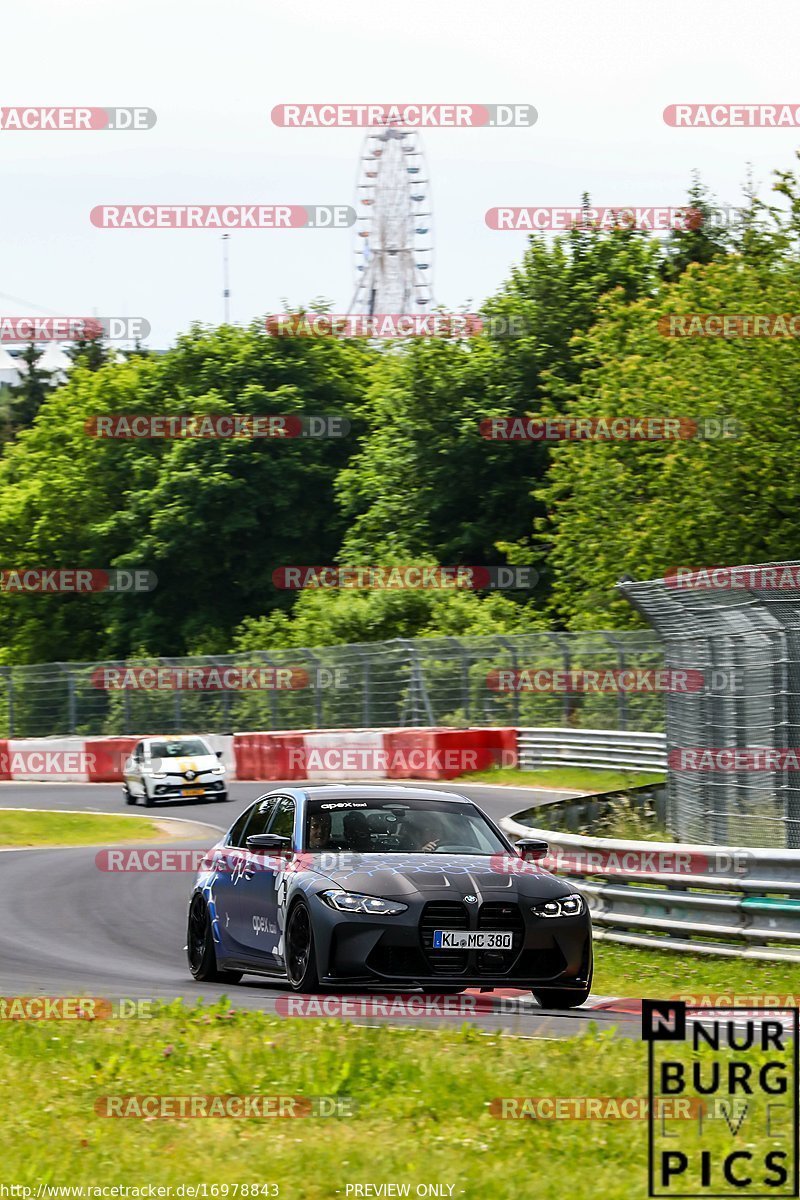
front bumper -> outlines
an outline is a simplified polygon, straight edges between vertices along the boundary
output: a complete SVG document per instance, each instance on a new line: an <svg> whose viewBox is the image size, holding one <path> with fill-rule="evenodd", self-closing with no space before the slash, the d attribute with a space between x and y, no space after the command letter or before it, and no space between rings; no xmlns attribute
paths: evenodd
<svg viewBox="0 0 800 1200"><path fill-rule="evenodd" d="M408 911L394 918L333 913L322 900L318 901L324 937L317 937L319 977L327 984L366 983L396 988L436 985L533 988L544 985L580 991L588 985L591 966L591 921L587 911L574 917L541 918L530 912L532 902L485 902L475 906L453 901L429 902L410 905ZM432 949L434 928L481 930L511 929L514 943L509 951L445 951Z"/></svg>
<svg viewBox="0 0 800 1200"><path fill-rule="evenodd" d="M227 785L225 779L217 777L215 779L187 781L174 779L158 780L148 780L145 786L150 796L155 800L182 799L218 796L226 791Z"/></svg>

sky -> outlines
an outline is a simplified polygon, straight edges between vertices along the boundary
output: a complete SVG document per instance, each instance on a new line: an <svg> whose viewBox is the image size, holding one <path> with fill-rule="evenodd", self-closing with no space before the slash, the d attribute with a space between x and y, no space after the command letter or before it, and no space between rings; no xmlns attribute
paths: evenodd
<svg viewBox="0 0 800 1200"><path fill-rule="evenodd" d="M722 204L737 204L749 169L761 194L768 193L773 170L793 168L800 130L759 128L677 129L664 124L663 109L671 103L800 103L797 61L800 9L795 0L707 0L542 3L474 0L437 4L306 0L299 6L252 0L137 0L0 2L3 61L0 106L143 106L157 111L155 128L139 131L0 132L0 315L56 314L142 317L152 326L147 345L163 349L194 320L217 324L223 317L222 243L219 230L119 230L94 228L88 214L98 204L192 203L353 204L363 129L279 129L269 115L276 104L296 102L528 103L540 114L533 128L431 129L422 133L433 193L435 301L449 309L475 308L500 286L524 251L526 235L487 229L484 213L494 205L569 206L586 190L598 204L679 206L695 168ZM349 229L234 230L230 239L231 320L239 323L321 298L345 313L353 293L353 235Z"/></svg>

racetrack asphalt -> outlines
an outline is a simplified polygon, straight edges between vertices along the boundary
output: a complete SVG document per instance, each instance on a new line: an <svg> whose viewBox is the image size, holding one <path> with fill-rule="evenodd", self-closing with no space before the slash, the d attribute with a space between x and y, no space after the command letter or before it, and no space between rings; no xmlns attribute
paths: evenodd
<svg viewBox="0 0 800 1200"><path fill-rule="evenodd" d="M109 872L98 869L95 859L100 846L3 850L0 854L0 903L4 917L0 930L0 996L90 996L110 999L212 1001L226 994L235 1007L280 1012L293 992L269 979L246 975L239 985L197 984L190 976L185 955L187 902L193 878L192 872ZM592 1007L609 999L593 996L583 1008L562 1013L539 1008L530 994L507 990L447 998L459 1002L457 1015L440 1015L429 997L431 1015L397 1015L398 1003L386 1003L392 1015L379 1015L381 994L370 993L369 1003L351 993L343 1011L360 1025L382 1021L430 1028L439 1020L458 1026L466 1022L492 1032L503 1030L518 1036L556 1038L584 1032L592 1021L601 1029L612 1027L625 1036L640 1036L640 1019L635 1013ZM125 806L120 785L37 783L0 783L0 808L117 813L200 822L213 828L196 828L197 841L180 838L169 846L208 848L252 799L281 786L280 781L231 783L228 803L187 800L162 804L150 808ZM534 807L563 793L515 787L419 783L468 795L495 820Z"/></svg>

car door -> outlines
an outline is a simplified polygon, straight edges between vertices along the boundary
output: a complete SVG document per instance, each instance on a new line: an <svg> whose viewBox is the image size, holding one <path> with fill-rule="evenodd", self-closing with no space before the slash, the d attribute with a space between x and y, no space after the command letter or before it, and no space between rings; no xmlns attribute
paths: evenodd
<svg viewBox="0 0 800 1200"><path fill-rule="evenodd" d="M219 926L227 944L226 948L234 953L241 949L238 938L238 928L236 924L236 904L239 894L237 890L240 876L245 858L244 848L247 828L260 805L256 802L245 809L235 821L224 842L213 854L213 877L212 892Z"/></svg>
<svg viewBox="0 0 800 1200"><path fill-rule="evenodd" d="M267 908L262 898L274 891L274 874L270 867L270 856L247 849L246 842L251 835L267 833L279 800L278 796L269 796L255 805L249 821L242 831L238 848L231 847L231 862L228 874L229 886L226 893L230 920L228 931L242 953L250 957L266 958L265 966L273 963L275 956L271 948L277 941L277 928L274 921L267 921Z"/></svg>
<svg viewBox="0 0 800 1200"><path fill-rule="evenodd" d="M131 795L138 798L144 795L142 776L142 772L144 757L144 743L140 742L135 747L125 766L124 775L126 785Z"/></svg>
<svg viewBox="0 0 800 1200"><path fill-rule="evenodd" d="M283 929L282 908L285 904L289 860L281 857L276 850L251 856L252 870L244 870L239 890L240 931L243 944L251 954L266 958L271 965L282 965L283 959L282 933ZM281 835L289 839L288 848L293 847L296 806L294 798L287 796L275 797L268 823L262 828L256 829L255 821L247 828L246 838L256 833L263 832Z"/></svg>

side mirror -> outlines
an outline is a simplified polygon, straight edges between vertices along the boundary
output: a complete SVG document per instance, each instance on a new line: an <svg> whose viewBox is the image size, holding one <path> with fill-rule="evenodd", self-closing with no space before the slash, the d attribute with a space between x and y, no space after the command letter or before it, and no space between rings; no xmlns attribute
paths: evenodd
<svg viewBox="0 0 800 1200"><path fill-rule="evenodd" d="M128 757L125 761L123 767L123 772L127 772L132 770L134 765L134 760L132 757Z"/></svg>
<svg viewBox="0 0 800 1200"><path fill-rule="evenodd" d="M248 836L246 840L246 846L251 849L258 850L286 850L290 848L291 842L291 838L285 836L267 833Z"/></svg>
<svg viewBox="0 0 800 1200"><path fill-rule="evenodd" d="M535 862L540 861L547 856L549 845L546 841L537 839L524 839L517 842L515 847L520 856L527 861Z"/></svg>
<svg viewBox="0 0 800 1200"><path fill-rule="evenodd" d="M219 759L223 759L223 751L217 751L215 756Z"/></svg>

